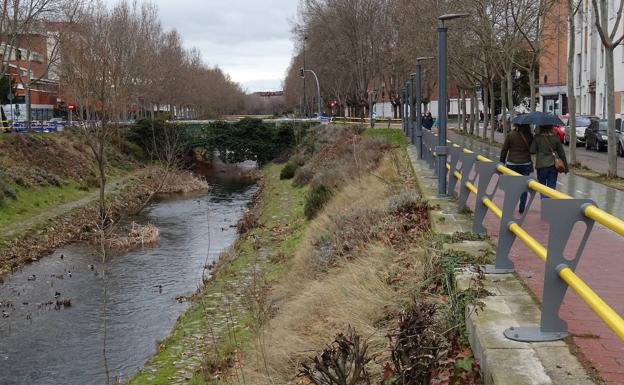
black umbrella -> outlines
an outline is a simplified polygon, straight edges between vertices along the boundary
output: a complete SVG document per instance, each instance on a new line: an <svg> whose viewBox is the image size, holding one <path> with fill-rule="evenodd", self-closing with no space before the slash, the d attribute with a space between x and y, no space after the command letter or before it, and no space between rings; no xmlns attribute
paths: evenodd
<svg viewBox="0 0 624 385"><path fill-rule="evenodd" d="M542 126L546 125L561 126L566 125L557 116L550 113L536 111L529 113L516 116L513 120L513 123L519 125L535 125Z"/></svg>

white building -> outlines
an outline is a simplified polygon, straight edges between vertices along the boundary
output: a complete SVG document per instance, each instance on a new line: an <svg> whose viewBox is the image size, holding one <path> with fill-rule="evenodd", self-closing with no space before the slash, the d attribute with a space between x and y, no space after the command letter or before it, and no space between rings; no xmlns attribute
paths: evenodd
<svg viewBox="0 0 624 385"><path fill-rule="evenodd" d="M614 66L615 82L614 95L607 95L607 89L605 75L605 52L598 32L594 22L595 16L593 7L590 0L584 0L576 17L576 39L574 71L574 80L577 114L595 115L601 118L607 118L607 98L614 97L616 117L621 117L624 110L624 44L616 47L614 53ZM617 8L622 0L609 0L609 31L611 31L616 19ZM624 23L620 22L618 37L624 33Z"/></svg>

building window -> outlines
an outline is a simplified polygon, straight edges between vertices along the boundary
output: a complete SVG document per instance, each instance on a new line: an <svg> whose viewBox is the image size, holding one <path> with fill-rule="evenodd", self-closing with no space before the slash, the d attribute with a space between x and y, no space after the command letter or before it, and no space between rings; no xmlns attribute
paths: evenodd
<svg viewBox="0 0 624 385"><path fill-rule="evenodd" d="M544 75L544 84L548 84L548 75Z"/></svg>
<svg viewBox="0 0 624 385"><path fill-rule="evenodd" d="M16 59L17 61L21 61L22 59L22 54L20 49L17 49L16 52Z"/></svg>
<svg viewBox="0 0 624 385"><path fill-rule="evenodd" d="M601 57L600 68L603 68L604 66L605 59L605 55L604 44L603 46L601 42Z"/></svg>

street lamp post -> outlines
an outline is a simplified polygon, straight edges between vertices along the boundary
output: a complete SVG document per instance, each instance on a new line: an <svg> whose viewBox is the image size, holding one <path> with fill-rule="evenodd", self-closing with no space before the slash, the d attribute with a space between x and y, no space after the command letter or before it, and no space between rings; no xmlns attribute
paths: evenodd
<svg viewBox="0 0 624 385"><path fill-rule="evenodd" d="M308 72L313 74L316 81L317 88L318 108L318 116L320 119L321 113L321 104L320 85L319 80L317 74L312 70L301 68L300 71L301 74L304 79L304 85L305 83L305 72Z"/></svg>
<svg viewBox="0 0 624 385"><path fill-rule="evenodd" d="M413 110L412 105L413 107L413 97L412 82L411 80L406 83L407 95L407 105L406 109L407 127L407 136L411 141L411 137L413 128L413 121L412 116Z"/></svg>
<svg viewBox="0 0 624 385"><path fill-rule="evenodd" d="M416 113L416 137L415 144L417 148L419 159L423 159L422 138L423 134L422 127L422 67L421 62L425 60L435 59L432 57L420 57L416 59L417 64L416 65L415 81L416 93L415 99Z"/></svg>
<svg viewBox="0 0 624 385"><path fill-rule="evenodd" d="M438 32L438 83L439 87L438 96L438 132L439 142L436 151L438 159L438 196L443 197L448 195L447 188L447 172L446 163L448 151L447 142L447 105L448 101L447 86L448 59L447 44L447 35L448 29L445 24L445 21L469 16L469 14L446 14L439 17L440 24L437 30Z"/></svg>
<svg viewBox="0 0 624 385"><path fill-rule="evenodd" d="M406 101L407 97L407 93L406 88L403 88L401 92L401 115L403 127L402 126L404 134L407 134L407 115L406 113L407 109L406 107L407 103Z"/></svg>
<svg viewBox="0 0 624 385"><path fill-rule="evenodd" d="M418 125L417 119L416 106L416 96L418 92L416 84L416 73L412 73L410 76L411 100L410 101L410 112L411 130L409 139L411 144L415 144L415 138Z"/></svg>

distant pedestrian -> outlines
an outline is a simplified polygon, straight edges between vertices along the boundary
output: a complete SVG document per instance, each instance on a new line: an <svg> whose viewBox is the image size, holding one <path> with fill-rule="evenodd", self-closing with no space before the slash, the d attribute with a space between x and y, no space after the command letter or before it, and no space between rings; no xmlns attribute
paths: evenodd
<svg viewBox="0 0 624 385"><path fill-rule="evenodd" d="M521 174L527 176L531 174L534 169L530 150L533 139L529 125L514 125L514 130L509 133L506 137L500 155L500 162L505 164L508 168ZM519 213L524 213L526 206L527 194L526 192L521 195L519 207Z"/></svg>
<svg viewBox="0 0 624 385"><path fill-rule="evenodd" d="M539 182L553 189L556 189L558 173L563 172L567 174L569 170L564 149L558 136L554 133L552 124L545 126L540 126L531 145L531 153L536 155L536 162L535 166L537 170L537 177ZM541 193L541 199L545 199L549 197L542 194Z"/></svg>
<svg viewBox="0 0 624 385"><path fill-rule="evenodd" d="M480 120L480 122L483 122L484 120L484 113L481 109L479 112Z"/></svg>
<svg viewBox="0 0 624 385"><path fill-rule="evenodd" d="M426 111L428 112L422 117L422 126L427 129L430 130L432 129L434 122L430 111Z"/></svg>

